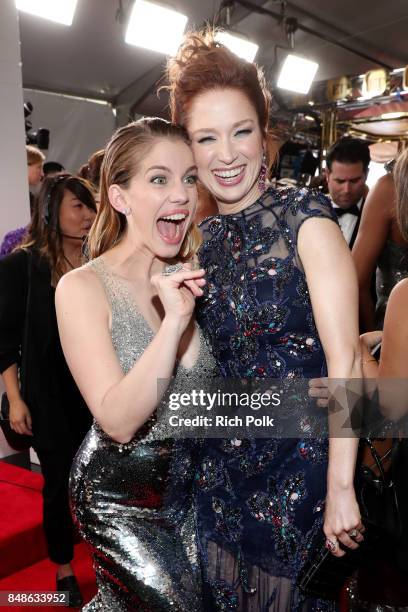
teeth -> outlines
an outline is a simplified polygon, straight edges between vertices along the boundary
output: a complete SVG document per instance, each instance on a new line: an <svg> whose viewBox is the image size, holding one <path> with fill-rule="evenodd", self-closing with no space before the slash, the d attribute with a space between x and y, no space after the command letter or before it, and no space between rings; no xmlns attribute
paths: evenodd
<svg viewBox="0 0 408 612"><path fill-rule="evenodd" d="M177 213L179 214L175 214L167 216L161 217L162 220L178 221L183 220L185 219L187 215L182 213Z"/></svg>
<svg viewBox="0 0 408 612"><path fill-rule="evenodd" d="M215 175L221 178L233 178L239 175L242 171L244 167L245 166L241 166L241 167L229 170L221 171L214 171Z"/></svg>

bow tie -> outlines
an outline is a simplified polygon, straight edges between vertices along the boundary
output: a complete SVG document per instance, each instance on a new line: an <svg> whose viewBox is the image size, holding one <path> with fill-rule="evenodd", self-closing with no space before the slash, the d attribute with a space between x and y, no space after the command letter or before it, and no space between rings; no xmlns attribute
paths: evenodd
<svg viewBox="0 0 408 612"><path fill-rule="evenodd" d="M360 211L357 205L354 205L349 208L345 209L338 207L334 208L335 214L336 212L337 217L341 217L345 214L349 214L357 216L357 217L360 216Z"/></svg>

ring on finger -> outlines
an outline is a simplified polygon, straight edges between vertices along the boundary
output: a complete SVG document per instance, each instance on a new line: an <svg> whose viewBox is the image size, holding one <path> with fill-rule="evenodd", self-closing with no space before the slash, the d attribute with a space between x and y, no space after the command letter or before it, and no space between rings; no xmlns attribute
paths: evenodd
<svg viewBox="0 0 408 612"><path fill-rule="evenodd" d="M326 549L327 549L332 553L336 550L338 545L337 541L334 541L328 538L327 537L325 544Z"/></svg>
<svg viewBox="0 0 408 612"><path fill-rule="evenodd" d="M180 271L181 270L183 269L183 264L181 263L176 263L178 264L167 265L162 273L163 276L168 276Z"/></svg>
<svg viewBox="0 0 408 612"><path fill-rule="evenodd" d="M355 528L353 529L349 532L348 531L348 536L352 538L354 538L359 535L360 531L359 533L358 529Z"/></svg>

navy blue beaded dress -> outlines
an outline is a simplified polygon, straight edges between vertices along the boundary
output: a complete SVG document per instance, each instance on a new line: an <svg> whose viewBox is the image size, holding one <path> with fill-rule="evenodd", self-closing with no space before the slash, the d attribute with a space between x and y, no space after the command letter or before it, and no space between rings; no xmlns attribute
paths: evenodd
<svg viewBox="0 0 408 612"><path fill-rule="evenodd" d="M253 612L334 610L335 605L327 601L304 599L296 587L296 579L312 548L324 540L322 531L328 457L328 442L322 439L229 439L205 440L197 479L198 530L202 557L213 602L207 609ZM312 217L323 217L337 222L328 199L319 193L289 188L279 191L270 188L254 203L238 214L209 217L200 225L204 240L199 253L200 263L206 270L207 286L205 295L199 300L197 318L211 345L222 376L234 378L308 378L326 374L326 362L315 324L305 276L296 246L298 231L303 222Z"/></svg>

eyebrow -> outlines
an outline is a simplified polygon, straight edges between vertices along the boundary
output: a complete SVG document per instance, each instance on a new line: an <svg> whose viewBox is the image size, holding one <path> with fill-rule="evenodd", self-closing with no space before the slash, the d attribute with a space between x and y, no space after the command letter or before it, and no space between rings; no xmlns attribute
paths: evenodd
<svg viewBox="0 0 408 612"><path fill-rule="evenodd" d="M159 165L156 165L149 167L146 172L147 173L153 170L161 170L170 173L172 172L168 167ZM197 171L197 167L196 165L192 165L182 174L184 175L194 170Z"/></svg>
<svg viewBox="0 0 408 612"><path fill-rule="evenodd" d="M234 123L231 128L234 129L237 127L241 126L241 125L249 122L253 124L254 124L254 120L250 118L247 118ZM196 134L200 132L208 132L212 131L214 132L218 131L214 128L201 128L192 133Z"/></svg>
<svg viewBox="0 0 408 612"><path fill-rule="evenodd" d="M342 182L356 181L361 179L365 175L361 175L359 176L348 178L341 178L333 177L335 181Z"/></svg>

